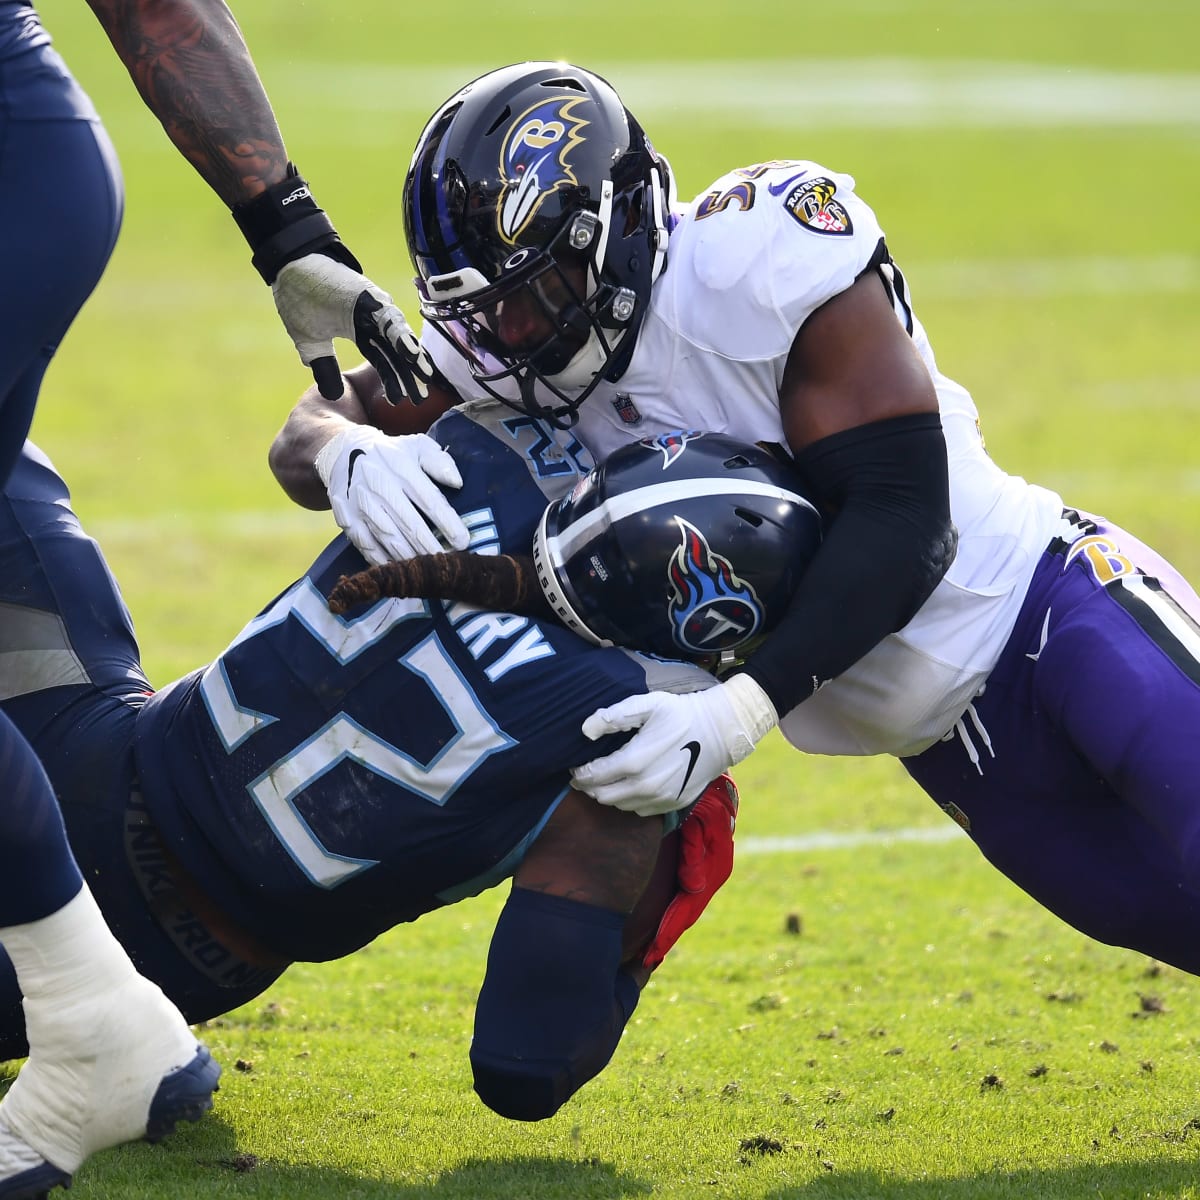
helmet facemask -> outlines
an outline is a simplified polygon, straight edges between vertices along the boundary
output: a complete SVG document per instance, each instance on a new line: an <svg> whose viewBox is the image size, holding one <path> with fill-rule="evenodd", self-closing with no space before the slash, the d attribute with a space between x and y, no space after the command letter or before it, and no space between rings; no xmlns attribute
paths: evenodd
<svg viewBox="0 0 1200 1200"><path fill-rule="evenodd" d="M632 323L638 305L631 289L604 283L600 265L606 241L606 224L585 210L569 216L544 249L518 248L502 263L500 279L490 285L478 271L458 271L418 281L422 313L468 362L475 383L503 403L565 427L574 424L576 409L604 377ZM545 404L535 396L535 385L540 382L557 403ZM521 400L514 400L501 386L508 380L516 382ZM611 198L601 207L610 211Z"/></svg>

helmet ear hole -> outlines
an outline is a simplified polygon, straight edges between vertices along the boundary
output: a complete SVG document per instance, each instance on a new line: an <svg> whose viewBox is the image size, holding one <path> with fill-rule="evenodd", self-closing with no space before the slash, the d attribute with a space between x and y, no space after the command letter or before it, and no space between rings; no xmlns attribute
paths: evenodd
<svg viewBox="0 0 1200 1200"><path fill-rule="evenodd" d="M638 189L630 198L626 211L624 225L622 231L622 238L627 238L635 234L638 230L642 220L642 212L644 200L644 189Z"/></svg>
<svg viewBox="0 0 1200 1200"><path fill-rule="evenodd" d="M498 114L493 122L487 127L485 136L492 136L503 125L511 118L512 114L511 106L505 105Z"/></svg>

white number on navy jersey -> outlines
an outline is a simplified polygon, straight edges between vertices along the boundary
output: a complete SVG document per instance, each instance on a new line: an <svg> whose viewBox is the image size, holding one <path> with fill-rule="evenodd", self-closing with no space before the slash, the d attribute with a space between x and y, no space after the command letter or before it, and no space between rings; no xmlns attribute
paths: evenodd
<svg viewBox="0 0 1200 1200"><path fill-rule="evenodd" d="M515 744L493 721L434 633L398 660L428 684L432 702L440 705L458 730L430 761L422 763L341 712L248 784L248 790L277 838L309 879L319 887L332 888L376 864L376 860L344 856L321 842L299 811L295 798L322 776L349 759L432 803L442 806L486 758ZM429 615L426 601L391 601L348 619L330 614L324 598L311 582L304 579L249 625L233 645L294 615L321 646L343 665L404 621ZM200 688L216 730L229 754L278 717L249 709L239 703L219 658L205 672Z"/></svg>

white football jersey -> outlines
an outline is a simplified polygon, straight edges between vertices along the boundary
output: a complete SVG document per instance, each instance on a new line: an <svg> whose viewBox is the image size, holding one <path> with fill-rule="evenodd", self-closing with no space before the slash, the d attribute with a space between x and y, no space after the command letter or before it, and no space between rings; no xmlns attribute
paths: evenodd
<svg viewBox="0 0 1200 1200"><path fill-rule="evenodd" d="M781 718L782 732L799 750L827 754L915 754L951 731L983 684L1010 634L1038 557L1056 531L1063 505L1058 495L1001 471L984 452L975 405L967 391L939 373L926 333L910 309L906 281L880 251L884 235L871 209L855 194L853 178L805 161L785 161L736 170L723 176L680 213L670 235L667 268L655 285L629 366L617 383L602 382L583 404L573 432L598 460L626 441L678 429L714 430L745 440L785 444L778 401L786 359L798 331L812 312L853 283L873 263L891 287L898 319L905 325L934 380L949 457L952 515L960 536L955 561L926 604L902 630L888 637L851 668ZM478 392L464 361L439 334L427 328L422 342L462 396Z"/></svg>

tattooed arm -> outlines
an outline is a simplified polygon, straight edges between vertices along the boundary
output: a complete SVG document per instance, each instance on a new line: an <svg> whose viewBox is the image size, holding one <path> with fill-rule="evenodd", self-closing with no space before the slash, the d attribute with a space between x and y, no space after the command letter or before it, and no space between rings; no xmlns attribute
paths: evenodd
<svg viewBox="0 0 1200 1200"><path fill-rule="evenodd" d="M252 250L252 263L271 288L278 313L299 354L326 400L339 400L345 387L334 349L334 338L351 339L378 374L391 404L421 404L437 375L392 297L368 279L288 157L276 119L237 22L223 0L88 0L147 106L157 116L169 138L228 207Z"/></svg>
<svg viewBox="0 0 1200 1200"><path fill-rule="evenodd" d="M222 0L88 0L146 104L162 124L166 134L227 206L242 204L284 178L288 159L278 124L236 20Z"/></svg>

